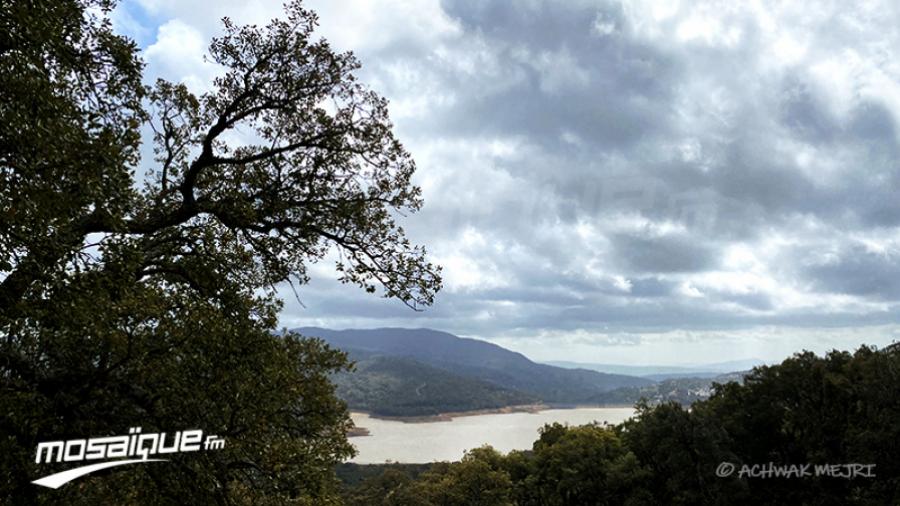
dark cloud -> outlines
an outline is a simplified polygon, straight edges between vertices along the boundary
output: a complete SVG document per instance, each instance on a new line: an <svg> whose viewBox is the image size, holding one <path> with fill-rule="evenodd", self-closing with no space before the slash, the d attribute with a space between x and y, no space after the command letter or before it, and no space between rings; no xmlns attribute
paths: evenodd
<svg viewBox="0 0 900 506"><path fill-rule="evenodd" d="M675 287L674 283L665 281L655 277L642 277L630 280L631 286L630 294L635 297L663 297L671 295L674 291Z"/></svg>
<svg viewBox="0 0 900 506"><path fill-rule="evenodd" d="M817 95L810 85L795 75L791 74L786 76L778 111L781 124L790 129L791 134L804 141L818 145L828 144L835 140L841 133L842 127L829 112L823 98Z"/></svg>
<svg viewBox="0 0 900 506"><path fill-rule="evenodd" d="M813 262L803 268L803 273L806 278L811 279L818 288L831 293L848 294L888 300L900 299L900 256L892 252L881 252L873 251L861 244L854 244L824 258Z"/></svg>
<svg viewBox="0 0 900 506"><path fill-rule="evenodd" d="M665 272L689 272L715 269L718 258L717 252L714 248L698 243L695 237L643 237L621 234L615 234L610 237L613 244L613 253L628 271L640 274L644 273Z"/></svg>

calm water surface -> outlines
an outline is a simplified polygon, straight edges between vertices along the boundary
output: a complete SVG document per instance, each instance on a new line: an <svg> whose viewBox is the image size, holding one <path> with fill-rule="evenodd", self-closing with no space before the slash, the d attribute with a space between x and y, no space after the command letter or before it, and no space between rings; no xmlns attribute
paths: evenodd
<svg viewBox="0 0 900 506"><path fill-rule="evenodd" d="M533 413L490 414L459 417L449 421L421 423L410 423L372 418L362 413L351 413L356 426L367 428L372 435L350 438L360 454L351 461L357 463L383 463L387 461L406 463L422 463L436 461L455 461L461 458L465 450L475 448L487 444L504 453L514 449L530 449L538 436L538 429L547 423L557 422L579 425L595 421L613 424L621 422L634 415L633 408L578 408L574 409L554 409Z"/></svg>

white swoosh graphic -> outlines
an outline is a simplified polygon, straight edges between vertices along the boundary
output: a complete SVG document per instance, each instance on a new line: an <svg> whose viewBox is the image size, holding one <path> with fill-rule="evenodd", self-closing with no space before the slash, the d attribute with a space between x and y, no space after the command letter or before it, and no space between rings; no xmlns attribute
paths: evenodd
<svg viewBox="0 0 900 506"><path fill-rule="evenodd" d="M118 466L136 463L145 462L167 461L167 459L133 459L127 460L112 461L79 467L47 476L31 482L38 485L54 489L56 489L70 481L93 472Z"/></svg>

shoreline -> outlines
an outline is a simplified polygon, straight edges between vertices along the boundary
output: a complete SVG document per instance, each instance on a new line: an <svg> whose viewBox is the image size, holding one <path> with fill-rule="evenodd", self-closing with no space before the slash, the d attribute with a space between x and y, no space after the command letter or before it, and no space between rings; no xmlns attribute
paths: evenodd
<svg viewBox="0 0 900 506"><path fill-rule="evenodd" d="M355 426L349 430L348 429L347 436L348 438L355 437L363 437L372 435L368 429L364 427Z"/></svg>
<svg viewBox="0 0 900 506"><path fill-rule="evenodd" d="M445 412L432 415L404 416L397 416L381 415L362 410L350 410L351 414L356 413L366 415L371 418L383 420L396 421L404 423L430 423L451 421L455 418L493 414L530 413L537 413L557 409L620 409L625 408L634 409L633 404L606 404L602 405L586 404L575 404L557 405L540 403L542 404L535 404L518 405L456 412ZM355 427L353 431L365 431L365 434L348 434L349 437L370 435L368 430L363 427Z"/></svg>
<svg viewBox="0 0 900 506"><path fill-rule="evenodd" d="M548 406L544 404L527 404L525 405L518 405L495 408L487 408L483 409L451 412L444 412L431 415L398 416L382 415L361 411L353 411L353 412L365 414L371 418L408 423L427 423L449 421L455 418L493 414L505 414L525 412L526 413L536 413L548 409Z"/></svg>

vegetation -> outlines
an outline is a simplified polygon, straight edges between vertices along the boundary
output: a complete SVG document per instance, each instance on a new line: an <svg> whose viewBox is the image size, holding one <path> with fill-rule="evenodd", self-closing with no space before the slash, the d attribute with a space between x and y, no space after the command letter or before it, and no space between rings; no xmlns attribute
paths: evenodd
<svg viewBox="0 0 900 506"><path fill-rule="evenodd" d="M286 18L262 27L240 27L225 19L224 34L211 43L208 56L225 70L209 92L196 96L183 86L159 80L152 88L142 85L142 64L134 42L114 33L106 16L113 5L109 0L3 2L0 12L0 427L0 502L7 504L329 504L338 501L333 466L353 454L345 436L350 424L346 406L336 398L330 376L348 366L346 356L317 340L273 333L280 304L273 286L283 281L306 282L308 266L336 246L341 252L340 279L418 307L429 304L440 285L439 271L425 260L424 249L410 244L392 217L419 209L421 192L409 182L416 166L392 132L385 101L355 80L356 58L312 37L317 17L293 1L286 6ZM200 429L226 438L225 450L173 456L171 463L136 466L128 472L89 476L53 492L29 483L60 468L34 464L37 442L121 434L136 426L155 432ZM145 178L136 175L142 127L154 131L155 166Z"/></svg>
<svg viewBox="0 0 900 506"><path fill-rule="evenodd" d="M452 412L468 411L534 403L538 402L537 397L502 388L486 382L453 374L406 358L364 354L350 350L351 359L355 361L354 370L336 374L333 378L337 387L337 395L347 403L351 409L361 410L384 416L421 416Z"/></svg>
<svg viewBox="0 0 900 506"><path fill-rule="evenodd" d="M426 329L395 329L391 328L339 331L317 328L301 328L296 330L303 334L320 337L333 346L345 350L358 350L388 356L410 359L455 375L493 384L508 390L520 392L549 404L566 404L589 403L599 393L622 387L637 387L654 384L652 380L623 375L602 373L584 369L567 369L533 362L523 355L484 341L458 337L449 333Z"/></svg>
<svg viewBox="0 0 900 506"><path fill-rule="evenodd" d="M423 472L431 468L432 464L408 464L398 463L376 464L364 464L344 463L336 466L336 474L338 478L345 487L355 487L367 479L379 476L385 473L388 468L393 469L411 478L415 478Z"/></svg>
<svg viewBox="0 0 900 506"><path fill-rule="evenodd" d="M656 505L778 505L782 504L843 505L897 504L900 497L900 346L877 350L863 346L854 353L834 351L821 358L805 351L775 366L755 368L743 382L718 385L710 399L694 403L689 410L674 402L652 406L641 403L637 417L615 427L595 425L568 427L557 424L544 426L531 451L514 451L504 456L487 447L471 451L458 463L438 463L413 477L395 466L345 489L344 497L350 505ZM751 477L741 473L742 466L771 463L776 465L875 464L874 477L815 476L797 477ZM722 478L715 473L722 462L735 464L734 473Z"/></svg>

